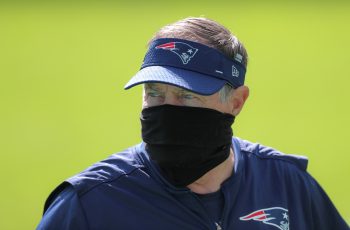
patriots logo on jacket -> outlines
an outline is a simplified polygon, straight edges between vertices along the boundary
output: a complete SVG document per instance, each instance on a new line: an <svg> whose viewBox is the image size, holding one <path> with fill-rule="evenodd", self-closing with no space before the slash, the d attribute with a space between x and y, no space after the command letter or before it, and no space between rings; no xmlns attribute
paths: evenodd
<svg viewBox="0 0 350 230"><path fill-rule="evenodd" d="M163 44L162 44L155 47L157 49L169 50L179 56L183 64L187 64L195 55L197 53L198 49L191 46L185 43L181 42L171 42Z"/></svg>
<svg viewBox="0 0 350 230"><path fill-rule="evenodd" d="M254 221L258 221L268 225L274 226L279 229L282 230L289 230L289 221L288 210L280 207L273 207L271 208L261 209L253 212L245 216L241 217L240 216L240 220L245 221L249 221L253 220Z"/></svg>

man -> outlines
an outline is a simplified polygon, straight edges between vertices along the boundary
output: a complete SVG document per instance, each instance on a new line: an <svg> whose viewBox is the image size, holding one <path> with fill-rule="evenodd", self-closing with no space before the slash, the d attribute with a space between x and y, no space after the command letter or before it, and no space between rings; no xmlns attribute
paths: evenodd
<svg viewBox="0 0 350 230"><path fill-rule="evenodd" d="M143 106L141 117L143 142L94 165L83 172L62 183L47 199L43 218L37 229L182 229L202 229L319 230L325 229L340 230L349 229L347 225L317 182L306 172L307 158L282 154L274 149L251 143L232 136L231 126L248 98L249 90L244 84L247 61L247 53L243 45L226 28L211 20L203 18L187 18L162 28L151 41L140 71L127 83L126 89L144 83Z"/></svg>

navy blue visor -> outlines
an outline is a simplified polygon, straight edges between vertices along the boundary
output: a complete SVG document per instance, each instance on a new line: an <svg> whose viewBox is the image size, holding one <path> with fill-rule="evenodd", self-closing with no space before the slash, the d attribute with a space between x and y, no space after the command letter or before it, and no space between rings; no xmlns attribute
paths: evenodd
<svg viewBox="0 0 350 230"><path fill-rule="evenodd" d="M169 84L203 95L211 95L217 92L226 84L228 84L235 88L243 85L244 83L246 69L242 63L242 56L236 55L235 59L231 59L219 51L215 49L199 43L181 39L169 38L161 38L155 40L151 43L147 52L140 70L125 86L126 90L136 85L144 83L162 83Z"/></svg>

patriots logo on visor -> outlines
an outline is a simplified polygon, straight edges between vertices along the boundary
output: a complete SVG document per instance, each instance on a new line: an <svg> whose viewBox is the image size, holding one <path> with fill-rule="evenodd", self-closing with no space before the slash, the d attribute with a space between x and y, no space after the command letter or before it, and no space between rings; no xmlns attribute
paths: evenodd
<svg viewBox="0 0 350 230"><path fill-rule="evenodd" d="M253 220L254 221L258 221L268 225L274 226L279 229L282 230L289 230L289 221L288 210L280 207L273 207L271 208L261 209L253 212L245 216L241 217L240 216L240 220L245 221L249 221Z"/></svg>
<svg viewBox="0 0 350 230"><path fill-rule="evenodd" d="M157 49L169 50L179 56L183 64L187 64L195 55L197 53L198 49L191 46L185 43L181 42L171 42L163 44L162 44L155 47Z"/></svg>

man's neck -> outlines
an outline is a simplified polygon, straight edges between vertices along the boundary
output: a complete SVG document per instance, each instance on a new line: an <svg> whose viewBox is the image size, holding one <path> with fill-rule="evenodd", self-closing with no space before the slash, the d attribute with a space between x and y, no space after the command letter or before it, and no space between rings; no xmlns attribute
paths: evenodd
<svg viewBox="0 0 350 230"><path fill-rule="evenodd" d="M200 178L191 184L187 186L192 192L199 194L205 194L212 193L217 191L221 188L221 184L232 175L234 167L234 154L232 149L231 147L229 157L223 162L214 168L209 171Z"/></svg>

